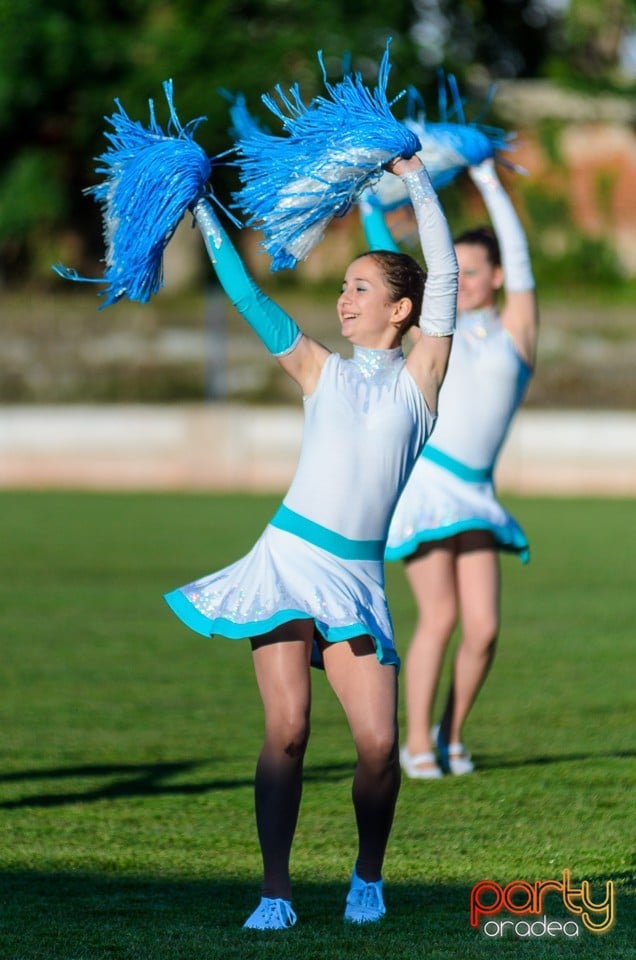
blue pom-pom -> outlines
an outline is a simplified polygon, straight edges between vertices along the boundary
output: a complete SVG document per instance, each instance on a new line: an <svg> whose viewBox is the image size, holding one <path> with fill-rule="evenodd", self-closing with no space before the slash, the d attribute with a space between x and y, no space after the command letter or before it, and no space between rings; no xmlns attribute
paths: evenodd
<svg viewBox="0 0 636 960"><path fill-rule="evenodd" d="M461 172L491 157L503 163L501 153L513 149L515 135L485 124L480 120L492 103L495 88L491 87L479 115L470 121L466 119L463 100L460 95L455 76L440 73L438 92L439 121L428 121L423 100L414 88L409 88L407 99L407 116L403 122L413 131L420 141L422 147L418 152L436 189L441 189L454 181ZM397 178L386 175L374 186L371 200L387 212L409 202L407 190Z"/></svg>
<svg viewBox="0 0 636 960"><path fill-rule="evenodd" d="M327 82L322 55L318 54L327 95L317 97L305 107L296 83L286 95L278 86L276 90L278 100L268 94L262 97L263 102L282 122L284 135L276 136L256 126L239 138L236 144L242 188L234 194L235 205L246 218L247 225L262 229L264 236L262 244L272 258L271 270L291 268L304 259L322 238L329 222L335 217L344 215L367 187L382 176L384 164L397 156L411 157L421 147L417 135L393 115L386 91L390 67L388 42L373 92L364 85L360 73L349 74L335 86Z"/></svg>
<svg viewBox="0 0 636 960"><path fill-rule="evenodd" d="M106 119L114 130L105 134L111 146L97 159L102 163L95 171L104 175L103 181L88 190L102 206L103 231L106 246L104 279L93 280L78 276L74 270L57 265L53 269L64 278L106 284L104 307L124 298L145 303L163 286L163 253L182 217L205 193L212 161L192 137L197 126L205 118L201 117L181 126L173 102L172 81L168 80L162 85L171 115L166 133L156 122L153 100L149 100L150 120L148 128L130 118L117 99L118 111Z"/></svg>
<svg viewBox="0 0 636 960"><path fill-rule="evenodd" d="M220 88L219 92L230 102L229 113L231 124L229 132L233 140L239 140L244 139L259 131L268 132L264 126L249 112L244 95L240 93L234 94L224 88Z"/></svg>

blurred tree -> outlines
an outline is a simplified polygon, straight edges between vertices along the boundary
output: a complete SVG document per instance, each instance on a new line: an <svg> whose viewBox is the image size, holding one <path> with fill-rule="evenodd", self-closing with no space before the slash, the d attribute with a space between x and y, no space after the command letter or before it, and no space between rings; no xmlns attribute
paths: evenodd
<svg viewBox="0 0 636 960"><path fill-rule="evenodd" d="M441 65L461 75L468 69L483 73L489 79L523 76L530 77L538 74L551 48L555 18L555 10L550 0L413 0L420 19L414 31L420 47L420 59L426 65Z"/></svg>
<svg viewBox="0 0 636 960"><path fill-rule="evenodd" d="M568 0L564 8L559 34L554 46L554 55L550 68L551 75L588 90L624 85L621 74L621 52L625 38L636 30L636 5L633 0L605 0L601 5L595 0Z"/></svg>
<svg viewBox="0 0 636 960"><path fill-rule="evenodd" d="M300 11L292 0L216 0L204 4L189 0L71 0L0 0L0 130L4 147L0 159L0 280L7 282L32 267L35 250L47 243L47 235L64 225L70 234L88 239L87 256L101 254L99 210L81 191L95 181L93 158L104 150L104 116L112 114L117 96L131 117L147 121L149 96L155 100L160 124L168 121L160 82L169 77L174 79L176 107L183 122L204 113L209 120L197 131L197 139L211 155L228 148L228 103L218 92L220 87L244 93L253 112L272 118L260 103L260 95L280 82L284 88L298 81L306 101L323 88L316 50L323 49L334 78L342 73L342 55L352 52L354 66L372 83L388 36L393 36L392 57L397 75L400 65L415 61L414 44L408 35L415 15L410 0L394 0L389 13L360 0L314 0Z"/></svg>
<svg viewBox="0 0 636 960"><path fill-rule="evenodd" d="M390 12L357 0L315 0L300 12L292 0L217 0L206 4L189 0L54 0L0 0L0 130L4 147L0 161L0 280L12 278L32 265L34 251L45 242L47 234L64 224L68 230L92 239L94 256L101 248L98 209L81 191L94 181L94 156L105 148L103 117L113 113L115 97L119 97L129 115L146 123L149 95L155 99L160 124L168 121L160 83L171 76L175 83L175 102L182 121L206 113L209 122L200 127L196 138L211 155L228 148L228 103L218 94L218 87L244 93L255 114L262 110L259 95L279 82L285 87L298 80L304 97L310 98L322 88L316 52L322 46L333 70L342 70L341 55L351 52L354 68L366 73L372 83L387 37L393 36L392 58L396 68L414 61L414 43L408 38L414 15L410 0L392 0Z"/></svg>
<svg viewBox="0 0 636 960"><path fill-rule="evenodd" d="M277 123L260 102L261 93L298 82L305 102L324 89L316 53L323 49L330 81L342 76L343 56L351 54L351 66L373 84L387 38L392 36L390 95L412 82L434 104L436 99L435 69L439 64L456 73L460 80L539 75L556 49L577 72L581 60L592 71L616 57L617 34L626 26L624 12L633 0L609 0L601 6L590 0L572 0L566 14L559 0L392 0L391 4L372 4L365 0L315 0L302 6L292 0L41 0L0 0L0 132L3 147L0 157L0 283L31 275L39 259L46 265L41 274L48 277L49 249L54 236L57 255L64 255L59 232L64 231L73 263L79 267L102 255L98 208L82 191L95 181L94 158L105 149L104 117L112 114L117 96L131 117L147 122L149 96L155 100L160 124L168 121L160 82L170 77L174 80L175 101L182 122L205 113L208 121L197 129L197 139L210 155L228 149L228 103L218 92L221 87L244 94L251 110L267 124ZM213 179L223 195L235 172L219 169ZM603 22L610 7L614 28Z"/></svg>

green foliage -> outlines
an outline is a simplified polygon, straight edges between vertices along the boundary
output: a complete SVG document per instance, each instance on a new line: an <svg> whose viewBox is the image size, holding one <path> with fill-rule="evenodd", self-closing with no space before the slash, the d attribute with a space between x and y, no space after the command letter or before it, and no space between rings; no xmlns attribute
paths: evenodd
<svg viewBox="0 0 636 960"><path fill-rule="evenodd" d="M612 171L599 171L595 179L596 195L599 202L599 207L604 217L608 220L611 216L611 210L612 200L616 185L617 175Z"/></svg>
<svg viewBox="0 0 636 960"><path fill-rule="evenodd" d="M584 236L571 221L569 210L564 196L537 183L524 186L523 194L529 223L534 272L540 288L546 291L558 291L567 288L582 291L593 289L612 289L616 291L629 286L629 282L621 271L614 251L604 239ZM607 183L603 179L599 184L599 189L607 190Z"/></svg>
<svg viewBox="0 0 636 960"><path fill-rule="evenodd" d="M537 124L537 134L539 142L544 150L549 161L557 168L561 165L563 159L560 150L560 140L564 125L562 121L551 118L545 118Z"/></svg>
<svg viewBox="0 0 636 960"><path fill-rule="evenodd" d="M147 122L149 97L155 99L160 123L168 120L160 83L174 79L176 108L184 121L204 114L208 119L197 130L197 138L211 156L229 148L227 103L218 88L244 93L251 111L267 125L273 118L259 100L263 93L298 82L305 101L322 92L322 78L316 54L323 49L330 81L341 78L344 58L372 84L388 37L392 37L390 93L395 95L412 83L437 110L436 66L456 72L461 85L470 77L482 86L485 80L509 76L540 76L550 65L564 65L562 75L571 82L584 75L589 84L597 80L577 68L579 5L574 5L563 22L535 0L498 0L492 3L458 0L416 5L410 0L375 5L359 0L317 0L301 7L291 0L220 0L203 4L188 0L56 0L0 0L0 130L3 142L0 170L0 271L5 283L21 269L32 270L48 250L48 238L39 235L53 228L82 238L76 267L90 273L103 251L98 211L83 191L96 182L95 159L106 147L104 117L112 114L117 97L132 117ZM214 187L223 199L237 186L235 170L217 164L213 178ZM612 36L615 42L628 22L623 16ZM610 68L594 75L612 83ZM614 9L626 10L626 0L613 0ZM585 26L590 44L594 45L595 29ZM599 32L604 38L610 29L606 24Z"/></svg>
<svg viewBox="0 0 636 960"><path fill-rule="evenodd" d="M634 27L636 23L633 5L629 0L606 0L601 6L594 0L570 0L563 26L563 42L568 55L565 59L571 70L590 81L598 83L599 79L613 79L616 75L621 41L629 26Z"/></svg>
<svg viewBox="0 0 636 960"><path fill-rule="evenodd" d="M392 54L402 86L407 80L403 67L415 62L414 48L408 34L415 16L409 0L393 3L390 16L359 1L343 5L337 0L319 0L300 10L291 0L220 0L203 4L185 0L126 0L59 0L52 5L44 0L0 1L0 126L5 147L0 162L0 198L13 194L0 237L0 265L13 268L16 262L32 263L39 240L32 227L54 224L84 236L87 257L102 246L96 210L82 192L96 181L94 158L106 148L104 116L112 115L118 97L131 117L147 122L149 97L155 99L159 121L166 124L168 117L161 87L163 79L174 79L176 108L184 121L203 114L207 117L196 136L211 156L229 148L227 103L218 88L243 93L254 113L268 120L259 96L279 83L285 88L298 80L305 100L323 90L317 51L323 47L332 79L342 76L342 57L351 52L353 65L372 82L388 36L394 35ZM213 183L222 196L238 185L232 172L216 167ZM50 165L37 170L33 157L50 156ZM29 170L28 184L17 172ZM24 205L24 218L15 214Z"/></svg>
<svg viewBox="0 0 636 960"><path fill-rule="evenodd" d="M423 15L416 31L422 46L420 54L425 64L442 65L462 75L467 72L495 79L505 77L531 77L540 74L542 66L552 47L554 18L545 6L532 0L440 0L422 4Z"/></svg>
<svg viewBox="0 0 636 960"><path fill-rule="evenodd" d="M432 960L536 957L629 960L633 955L635 919L631 837L636 814L631 663L634 616L632 545L625 533L636 524L636 500L509 499L508 505L527 528L534 554L528 568L508 557L504 562L503 631L497 661L465 731L479 768L474 775L431 783L403 782L386 863L387 918L378 929L347 929L341 923L344 896L355 849L350 787L354 759L349 730L323 674L314 673L313 732L306 763L306 782L292 861L299 925L281 935L261 936L240 930L257 899L261 866L253 818L252 773L262 734L261 708L247 644L217 638L209 641L183 628L163 604L161 593L245 553L279 502L276 496L3 492L3 549L0 553L0 627L4 636L0 797L4 841L0 848L0 960L191 960L195 957L296 960L410 960L423 954ZM616 925L607 935L529 942L510 937L492 942L468 924L469 891L479 880L560 880L564 868L599 892L609 880L616 884ZM387 570L389 594L402 655L413 624L414 609L400 564ZM559 898L548 897L548 916L558 915Z"/></svg>
<svg viewBox="0 0 636 960"><path fill-rule="evenodd" d="M39 227L49 227L56 223L66 207L58 191L50 189L58 173L59 161L55 156L44 150L35 150L21 152L7 170L5 176L0 182L0 243L6 243L22 233L28 234Z"/></svg>

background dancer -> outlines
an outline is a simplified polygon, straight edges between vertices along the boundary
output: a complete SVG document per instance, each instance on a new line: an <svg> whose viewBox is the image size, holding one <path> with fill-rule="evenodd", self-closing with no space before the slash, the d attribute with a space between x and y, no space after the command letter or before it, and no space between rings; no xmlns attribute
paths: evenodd
<svg viewBox="0 0 636 960"><path fill-rule="evenodd" d="M391 524L386 553L387 560L404 559L406 572L417 606L417 620L406 660L407 739L401 751L401 764L408 777L427 779L473 772L474 764L463 744L463 726L493 662L500 624L500 551L516 552L526 563L529 546L522 528L497 500L492 480L496 461L513 418L522 401L534 367L538 332L538 314L533 277L524 230L509 198L497 176L492 158L468 169L489 213L494 229L483 227L463 233L454 241L459 265L458 324L448 371L440 396L438 420L431 443L427 445L399 502ZM439 725L433 728L433 711L446 649L458 620L461 624L461 638L455 658L452 680ZM370 248L392 243L380 209L364 200L360 206ZM504 295L500 310L496 304L502 288Z"/></svg>

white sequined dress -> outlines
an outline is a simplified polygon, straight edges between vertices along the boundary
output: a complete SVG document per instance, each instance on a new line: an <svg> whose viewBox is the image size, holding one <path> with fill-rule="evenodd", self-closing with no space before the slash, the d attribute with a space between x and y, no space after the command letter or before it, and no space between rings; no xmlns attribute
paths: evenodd
<svg viewBox="0 0 636 960"><path fill-rule="evenodd" d="M432 438L423 451L400 498L391 523L387 544L386 560L396 560L412 555L421 544L440 540L468 530L486 530L491 532L499 550L517 553L525 563L529 556L528 542L524 531L498 500L493 482L493 472L512 419L522 400L531 376L531 370L521 358L495 310L469 311L459 315L447 373L439 395L438 418Z"/></svg>
<svg viewBox="0 0 636 960"><path fill-rule="evenodd" d="M379 661L386 664L399 664L394 644L393 627L385 595L383 557L391 514L435 421L408 369L401 349L377 350L355 347L352 359L344 359L334 352L326 360L315 391L304 399L305 427L296 475L280 507L250 552L233 564L166 594L167 603L184 623L201 634L241 638L260 635L285 622L300 618L313 620L318 633L331 643L368 633L374 640Z"/></svg>

